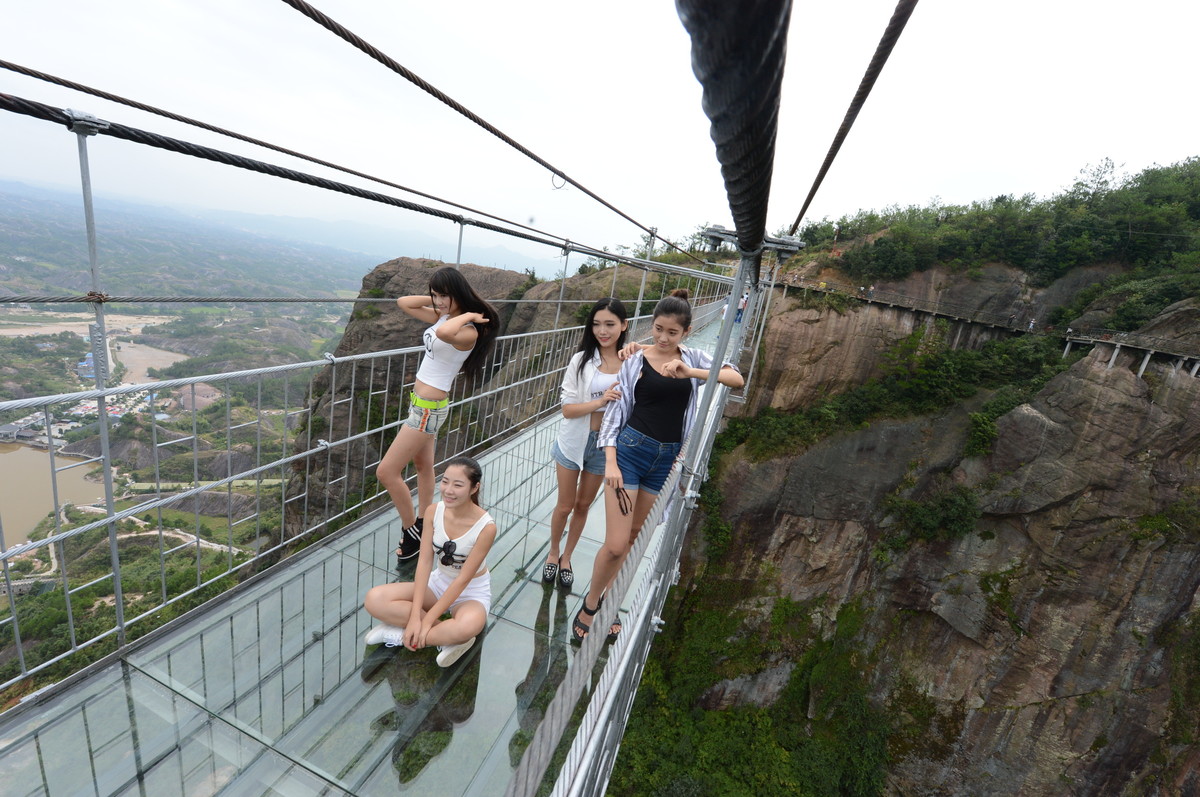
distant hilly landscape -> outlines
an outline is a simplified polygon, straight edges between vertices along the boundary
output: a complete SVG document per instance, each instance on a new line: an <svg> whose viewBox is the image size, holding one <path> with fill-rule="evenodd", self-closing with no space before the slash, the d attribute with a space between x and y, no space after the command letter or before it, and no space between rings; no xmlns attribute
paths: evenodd
<svg viewBox="0 0 1200 797"><path fill-rule="evenodd" d="M454 257L454 245L422 234L355 223L205 210L167 208L96 197L97 238L102 290L111 295L202 296L334 296L339 291L358 291L363 275L380 262L401 256ZM0 180L0 293L78 295L90 290L86 236L79 195ZM496 247L469 251L476 260L493 259L493 264L519 271L531 268L548 274L554 260L541 261Z"/></svg>

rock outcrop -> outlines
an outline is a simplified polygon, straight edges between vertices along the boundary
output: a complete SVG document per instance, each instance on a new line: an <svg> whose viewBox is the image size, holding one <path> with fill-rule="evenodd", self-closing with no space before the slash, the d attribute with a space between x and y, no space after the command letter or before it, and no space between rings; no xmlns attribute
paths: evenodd
<svg viewBox="0 0 1200 797"><path fill-rule="evenodd" d="M866 304L854 300L827 302L818 294L791 287L776 290L772 301L771 320L763 336L749 401L733 414L753 415L767 406L787 411L805 406L822 396L833 395L880 375L889 348L906 336L932 327L932 316L887 304ZM879 294L887 293L955 307L967 316L982 314L1003 318L1012 313L1023 319L1033 315L1045 321L1049 308L1063 303L1082 288L1101 280L1113 269L1100 267L1074 270L1046 288L1030 287L1026 273L997 263L981 269L978 278L968 279L938 267L914 273L904 280L876 284ZM946 338L953 348L978 348L983 342L1012 334L1003 328L953 322ZM831 284L844 283L845 279L829 271L804 276L814 280L828 279Z"/></svg>
<svg viewBox="0 0 1200 797"><path fill-rule="evenodd" d="M1194 640L1200 632L1200 380L1168 360L1156 359L1139 379L1140 353L1122 353L1110 367L1112 348L1102 346L1054 378L1032 399L997 419L998 436L986 457L964 457L971 417L986 395L931 417L871 422L870 427L835 435L791 456L754 463L738 450L724 462L719 484L738 555L726 578L768 585L758 593L787 597L809 608L816 633L829 637L840 605L858 604L867 615L857 639L875 704L895 708L905 690L936 707L932 712L897 712L895 721L920 725L907 744L893 746L888 771L888 793L929 795L1200 794L1200 746L1196 741L1200 672ZM756 406L794 407L813 398L812 379L825 390L862 382L880 358L874 353L914 328L902 314L866 308L845 315L783 306L772 320L762 359L778 372L756 396ZM895 520L886 511L888 495L920 497L947 485L969 489L982 513L972 533L957 539L912 542L899 551L883 544ZM701 702L706 708L773 703L789 663L782 655L711 688ZM1196 348L1195 302L1173 305L1146 329ZM701 548L693 544L684 589L697 588L704 573Z"/></svg>

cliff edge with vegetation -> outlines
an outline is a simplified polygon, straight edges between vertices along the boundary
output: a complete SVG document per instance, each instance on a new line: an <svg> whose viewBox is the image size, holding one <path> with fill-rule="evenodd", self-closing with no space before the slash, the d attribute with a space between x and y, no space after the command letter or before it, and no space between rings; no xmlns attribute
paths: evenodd
<svg viewBox="0 0 1200 797"><path fill-rule="evenodd" d="M613 794L767 794L932 795L1191 794L1200 789L1200 413L1200 380L1173 358L1155 357L1139 378L1142 352L1076 346L1064 359L1061 338L991 329L954 335L950 323L880 305L825 300L791 291L775 300L759 356L761 365L743 413L720 436L664 631L651 653L610 789ZM1200 161L1192 160L1092 191L1081 188L989 223L997 202L944 214L908 209L855 237L820 242L789 268L997 312L999 305L1021 307L1060 330L1072 324L1139 330L1195 351L1200 304ZM1017 250L979 248L970 258L939 259L934 243L953 217L971 219L979 241L1001 241L1000 228L1051 234L1036 219L1085 199L1100 209L1085 222L1113 229L1101 238L1119 247L1138 237L1132 220L1176 220L1137 252L1105 249L1097 260L1069 261L1040 246L1045 261L1032 270ZM855 250L899 251L925 252L905 270L855 271L866 259ZM884 244L902 217L931 219L925 231Z"/></svg>

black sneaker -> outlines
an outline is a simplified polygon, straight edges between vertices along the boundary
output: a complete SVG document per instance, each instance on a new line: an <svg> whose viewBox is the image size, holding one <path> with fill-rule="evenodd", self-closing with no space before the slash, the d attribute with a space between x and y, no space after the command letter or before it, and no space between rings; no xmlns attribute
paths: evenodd
<svg viewBox="0 0 1200 797"><path fill-rule="evenodd" d="M422 519L418 519L416 523L404 530L398 547L397 556L398 567L399 563L416 557L420 551Z"/></svg>

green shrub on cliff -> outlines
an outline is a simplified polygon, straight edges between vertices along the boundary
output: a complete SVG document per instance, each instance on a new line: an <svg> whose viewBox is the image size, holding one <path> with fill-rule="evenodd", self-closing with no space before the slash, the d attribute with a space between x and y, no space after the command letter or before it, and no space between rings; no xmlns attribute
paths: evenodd
<svg viewBox="0 0 1200 797"><path fill-rule="evenodd" d="M808 257L830 256L836 245L836 266L856 280L897 279L938 264L968 270L992 262L1006 263L1029 273L1036 284L1047 284L1076 267L1111 261L1133 267L1160 267L1172 264L1177 255L1200 252L1200 158L1193 157L1167 167L1155 166L1131 176L1117 176L1111 160L1083 173L1069 189L1042 201L1031 195L1020 196L1004 195L962 206L892 207L880 212L864 210L833 223L824 220L806 225L800 233L809 245Z"/></svg>
<svg viewBox="0 0 1200 797"><path fill-rule="evenodd" d="M988 342L981 350L944 350L932 346L923 352L919 332L898 344L889 374L807 408L788 413L769 408L750 419L732 419L723 433L726 447L744 442L750 458L760 460L794 453L835 432L854 429L874 419L908 417L944 409L984 388L998 389L1012 386L983 409L993 419L1020 403L1071 362L1060 358L1056 341L1037 335ZM985 428L974 444L980 454L988 441ZM1016 401L1005 409L1006 402Z"/></svg>

